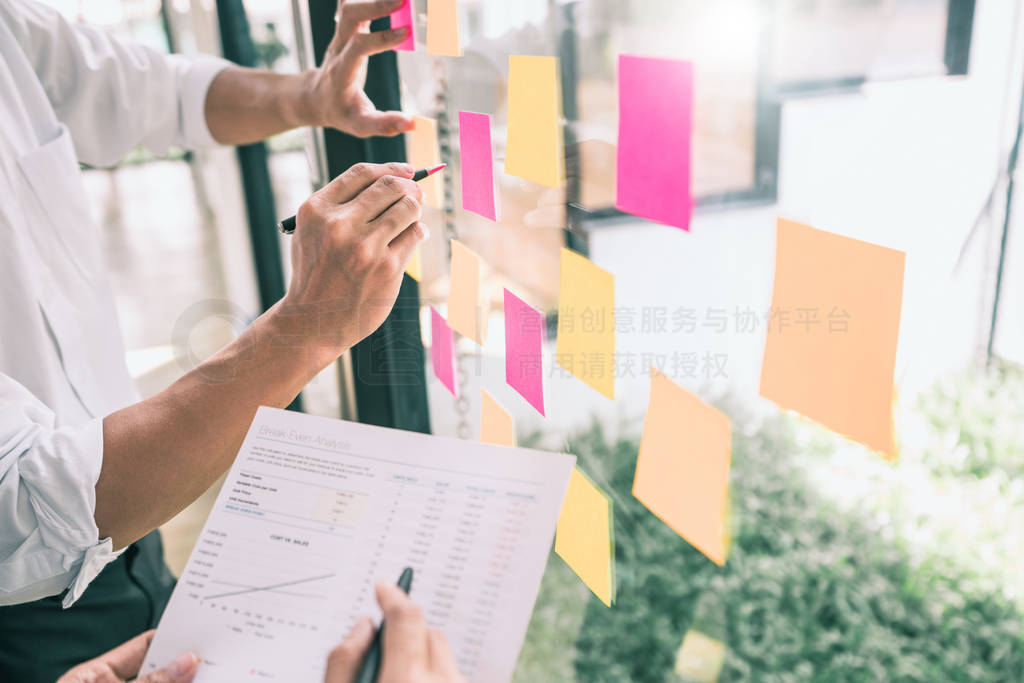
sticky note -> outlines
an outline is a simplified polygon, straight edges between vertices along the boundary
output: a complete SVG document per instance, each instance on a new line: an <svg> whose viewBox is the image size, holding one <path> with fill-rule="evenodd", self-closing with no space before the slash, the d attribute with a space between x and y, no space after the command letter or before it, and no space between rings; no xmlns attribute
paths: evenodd
<svg viewBox="0 0 1024 683"><path fill-rule="evenodd" d="M715 563L721 565L726 561L725 520L731 452L731 423L725 415L677 385L652 367L650 396L634 478L633 495L666 524Z"/></svg>
<svg viewBox="0 0 1024 683"><path fill-rule="evenodd" d="M481 263L479 258L473 251L457 240L450 241L451 249L450 273L448 303L448 324L456 331L482 345L485 339L486 329L487 307L481 296Z"/></svg>
<svg viewBox="0 0 1024 683"><path fill-rule="evenodd" d="M561 111L561 98L558 60L554 57L532 56L509 56L508 115L505 167L505 173L551 187L560 187L563 182L563 141L560 127Z"/></svg>
<svg viewBox="0 0 1024 683"><path fill-rule="evenodd" d="M497 220L497 210L489 115L470 112L459 111L460 161L463 208L495 221Z"/></svg>
<svg viewBox="0 0 1024 683"><path fill-rule="evenodd" d="M561 259L558 331L556 345L556 363L610 399L614 399L615 324L614 319L614 278L612 274L598 267L582 256L566 248L561 249Z"/></svg>
<svg viewBox="0 0 1024 683"><path fill-rule="evenodd" d="M793 410L890 458L895 456L893 425L894 372L902 301L905 253L821 230L779 218L777 228L776 263L773 294L761 375L760 394L786 409Z"/></svg>
<svg viewBox="0 0 1024 683"><path fill-rule="evenodd" d="M516 435L514 421L511 416L485 389L481 389L481 411L480 442L516 447Z"/></svg>
<svg viewBox="0 0 1024 683"><path fill-rule="evenodd" d="M725 647L724 643L699 631L691 629L686 635L679 650L677 651L674 671L681 679L690 683L716 683L719 679L724 664L725 654Z"/></svg>
<svg viewBox="0 0 1024 683"><path fill-rule="evenodd" d="M431 360L435 377L451 392L453 396L458 397L458 390L455 379L454 333L441 315L431 306Z"/></svg>
<svg viewBox="0 0 1024 683"><path fill-rule="evenodd" d="M418 282L422 279L422 261L420 249L417 249L413 254L409 262L406 267L405 272L407 274Z"/></svg>
<svg viewBox="0 0 1024 683"><path fill-rule="evenodd" d="M463 52L461 47L457 13L457 0L427 0L427 52L432 55L447 56L462 56Z"/></svg>
<svg viewBox="0 0 1024 683"><path fill-rule="evenodd" d="M506 366L506 381L543 416L544 414L542 347L545 323L543 314L527 304L505 288L504 295Z"/></svg>
<svg viewBox="0 0 1024 683"><path fill-rule="evenodd" d="M556 528L555 551L606 606L611 606L615 597L613 513L611 500L577 467L573 470Z"/></svg>
<svg viewBox="0 0 1024 683"><path fill-rule="evenodd" d="M414 32L414 25L412 9L413 0L406 0L402 7L390 14L390 29L396 29L402 27L408 27L409 32L406 38L397 46L393 49L403 51L414 51L415 47Z"/></svg>
<svg viewBox="0 0 1024 683"><path fill-rule="evenodd" d="M420 116L413 116L414 128L406 136L408 162L416 169L431 168L442 163L438 144L436 120ZM444 199L443 172L438 172L418 182L424 194L424 199L427 205L437 208L444 208Z"/></svg>
<svg viewBox="0 0 1024 683"><path fill-rule="evenodd" d="M617 160L617 187L616 208L634 215L688 230L693 204L691 193L691 145L693 98L693 66L687 61L619 55L619 118Z"/></svg>

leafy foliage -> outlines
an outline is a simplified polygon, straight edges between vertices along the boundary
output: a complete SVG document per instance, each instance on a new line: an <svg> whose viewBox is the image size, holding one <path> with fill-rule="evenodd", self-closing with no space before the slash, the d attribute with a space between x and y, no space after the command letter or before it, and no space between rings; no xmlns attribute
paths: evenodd
<svg viewBox="0 0 1024 683"><path fill-rule="evenodd" d="M691 626L727 644L721 681L1024 681L1024 617L1016 604L947 553L913 554L871 510L848 510L825 498L806 476L808 461L830 455L833 441L815 438L799 440L793 421L781 417L758 424L729 407L734 419L732 490L733 551L725 567L718 568L651 514L630 495L638 443L627 439L609 442L597 423L569 445L583 467L614 499L618 595L612 609L567 588L565 563L553 556L523 654L528 659L542 639L548 649L517 680L566 680L569 661L579 681L672 681L676 652ZM1024 445L993 411L1005 410L995 379L983 392L966 386L932 397L928 417L935 429L955 430L972 454L957 476L983 476L1015 466ZM545 629L545 611L573 624L568 630ZM540 659L559 662L557 673L540 665ZM950 463L938 460L940 471Z"/></svg>
<svg viewBox="0 0 1024 683"><path fill-rule="evenodd" d="M978 477L995 476L1009 481L1024 479L1024 371L1014 366L1001 366L989 372L971 376L955 377L939 384L920 401L920 411L926 420L929 432L927 445L924 449L930 468L934 473Z"/></svg>

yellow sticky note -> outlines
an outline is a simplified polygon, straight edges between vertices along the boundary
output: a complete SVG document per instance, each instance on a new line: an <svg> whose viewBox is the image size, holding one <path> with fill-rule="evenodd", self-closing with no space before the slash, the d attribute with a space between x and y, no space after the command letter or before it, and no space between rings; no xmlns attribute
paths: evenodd
<svg viewBox="0 0 1024 683"><path fill-rule="evenodd" d="M895 362L902 302L905 253L823 231L780 218L778 222L775 281L761 376L760 394L786 409L793 410L890 458L895 456L892 413Z"/></svg>
<svg viewBox="0 0 1024 683"><path fill-rule="evenodd" d="M481 413L480 442L516 447L516 432L513 418L504 409L486 390L481 389Z"/></svg>
<svg viewBox="0 0 1024 683"><path fill-rule="evenodd" d="M560 127L561 101L558 60L554 57L528 56L509 56L508 125L506 148L505 173L551 187L560 187L563 182L563 141Z"/></svg>
<svg viewBox="0 0 1024 683"><path fill-rule="evenodd" d="M556 530L555 551L574 571L604 604L610 607L615 597L614 562L614 543L612 509L612 501L578 468L573 469Z"/></svg>
<svg viewBox="0 0 1024 683"><path fill-rule="evenodd" d="M680 648L677 652L674 671L687 683L715 683L718 679L724 664L725 650L725 645L720 641L696 630L691 629L686 635Z"/></svg>
<svg viewBox="0 0 1024 683"><path fill-rule="evenodd" d="M614 278L612 274L598 267L582 256L566 248L561 249L561 262L558 327L555 362L610 399L614 399L615 323L614 318Z"/></svg>
<svg viewBox="0 0 1024 683"><path fill-rule="evenodd" d="M430 168L442 164L437 137L437 125L434 119L418 116L413 116L414 128L406 136L407 154L408 162L416 169ZM424 194L424 200L427 205L437 208L443 208L444 200L443 171L434 174L418 182Z"/></svg>
<svg viewBox="0 0 1024 683"><path fill-rule="evenodd" d="M457 14L457 0L427 0L427 52L432 55L447 56L462 56Z"/></svg>
<svg viewBox="0 0 1024 683"><path fill-rule="evenodd" d="M451 245L450 282L448 300L448 323L452 329L482 345L486 334L487 306L481 297L480 276L481 271L479 258L475 253L460 242L453 239Z"/></svg>
<svg viewBox="0 0 1024 683"><path fill-rule="evenodd" d="M652 368L650 399L644 426L633 486L633 495L677 533L717 564L724 564L726 556L725 516L731 453L731 424L727 417Z"/></svg>
<svg viewBox="0 0 1024 683"><path fill-rule="evenodd" d="M404 272L417 281L421 281L422 275L422 262L420 249L416 249Z"/></svg>

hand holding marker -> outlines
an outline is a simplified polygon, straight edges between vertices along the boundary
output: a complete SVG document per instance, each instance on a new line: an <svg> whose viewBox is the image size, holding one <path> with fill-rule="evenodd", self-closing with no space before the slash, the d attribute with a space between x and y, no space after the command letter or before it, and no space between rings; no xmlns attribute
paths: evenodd
<svg viewBox="0 0 1024 683"><path fill-rule="evenodd" d="M385 624L382 619L381 624L374 637L353 683L375 683L380 666L381 652L381 643ZM406 567L402 572L397 583L398 587L408 595L411 587L413 572L412 568Z"/></svg>
<svg viewBox="0 0 1024 683"><path fill-rule="evenodd" d="M433 167L417 170L413 175L412 180L418 182L444 169L447 164L441 164ZM281 232L285 234L292 234L296 226L296 216L293 215L279 222L278 227Z"/></svg>

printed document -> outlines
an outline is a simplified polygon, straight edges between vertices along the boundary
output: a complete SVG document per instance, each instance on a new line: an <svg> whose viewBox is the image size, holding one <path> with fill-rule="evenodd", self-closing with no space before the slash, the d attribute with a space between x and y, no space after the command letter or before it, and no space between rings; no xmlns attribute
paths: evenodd
<svg viewBox="0 0 1024 683"><path fill-rule="evenodd" d="M506 681L511 678L533 608L575 458L570 455L510 448L389 429L260 407L163 616L142 671L150 672L187 650L202 658L195 683L214 683L256 680L321 683L327 656L362 614L380 620L373 589L378 580L396 581L404 566L415 569L410 597L424 609L427 623L445 634L462 673L471 681Z"/></svg>

